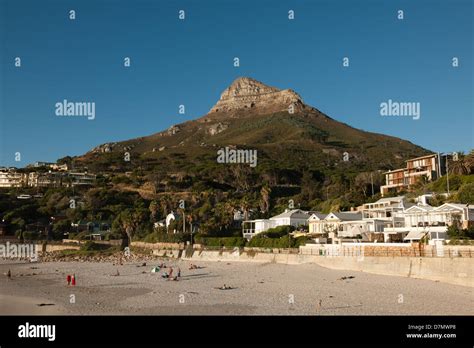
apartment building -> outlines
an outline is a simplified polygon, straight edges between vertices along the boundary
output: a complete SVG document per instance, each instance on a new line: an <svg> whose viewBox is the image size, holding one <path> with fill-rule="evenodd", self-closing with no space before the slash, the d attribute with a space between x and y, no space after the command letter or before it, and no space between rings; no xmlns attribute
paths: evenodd
<svg viewBox="0 0 474 348"><path fill-rule="evenodd" d="M410 190L418 181L423 180L432 181L446 174L446 157L450 156L440 156L438 153L424 156L411 159L406 161L406 167L389 171L384 173L385 177L385 185L381 186L381 195L385 196L391 193L399 192L403 190Z"/></svg>
<svg viewBox="0 0 474 348"><path fill-rule="evenodd" d="M68 179L69 184L65 185L67 186L71 185L72 186L76 186L93 185L95 180L96 180L96 175L87 173L88 172L68 172L66 176Z"/></svg>
<svg viewBox="0 0 474 348"><path fill-rule="evenodd" d="M54 172L48 173L44 173L32 172L28 174L28 186L33 187L58 187L62 185L62 176L58 173Z"/></svg>
<svg viewBox="0 0 474 348"><path fill-rule="evenodd" d="M0 171L0 187L8 188L11 187L20 187L26 184L27 180L27 178L26 174L20 173L16 171L16 168L1 168Z"/></svg>
<svg viewBox="0 0 474 348"><path fill-rule="evenodd" d="M76 186L93 185L96 178L96 175L85 172L68 172L60 171L38 172L22 173L18 172L16 168L0 168L0 188L6 188L27 186L32 187L45 187Z"/></svg>

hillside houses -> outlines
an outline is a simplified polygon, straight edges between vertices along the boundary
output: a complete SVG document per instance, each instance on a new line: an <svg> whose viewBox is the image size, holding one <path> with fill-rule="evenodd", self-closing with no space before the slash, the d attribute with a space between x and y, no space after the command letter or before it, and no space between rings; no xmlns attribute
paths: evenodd
<svg viewBox="0 0 474 348"><path fill-rule="evenodd" d="M97 176L86 172L70 171L63 170L66 167L57 167L56 171L50 170L46 172L38 171L28 171L30 172L19 171L15 168L0 168L0 188L27 187L59 187L63 186L67 187L76 186L93 185Z"/></svg>
<svg viewBox="0 0 474 348"><path fill-rule="evenodd" d="M447 239L447 228L453 224L461 228L468 228L474 225L474 205L467 205L451 203L446 203L438 207L434 207L427 204L417 204L408 202L404 196L386 197L372 203L365 204L356 212L332 212L328 214L317 212L306 212L298 209L288 210L283 213L268 219L249 220L243 222L243 236L248 239L271 228L284 225L299 226L308 226L306 235L318 243L333 243L337 244L349 240L364 242L405 242L418 241L424 237L434 240Z"/></svg>
<svg viewBox="0 0 474 348"><path fill-rule="evenodd" d="M446 159L453 157L449 155L445 156L438 154L432 154L430 155L410 159L406 161L406 167L389 171L384 173L385 177L385 185L380 187L381 195L386 196L392 193L399 192L403 190L410 190L423 176L428 181L432 181L437 179L446 174L447 170L447 163Z"/></svg>

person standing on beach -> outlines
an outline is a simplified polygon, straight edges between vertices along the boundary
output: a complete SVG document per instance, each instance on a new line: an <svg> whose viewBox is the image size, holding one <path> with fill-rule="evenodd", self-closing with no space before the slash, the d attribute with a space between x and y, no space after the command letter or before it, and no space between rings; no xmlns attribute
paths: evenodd
<svg viewBox="0 0 474 348"><path fill-rule="evenodd" d="M7 277L10 281L11 279L11 270L9 269L7 273Z"/></svg>

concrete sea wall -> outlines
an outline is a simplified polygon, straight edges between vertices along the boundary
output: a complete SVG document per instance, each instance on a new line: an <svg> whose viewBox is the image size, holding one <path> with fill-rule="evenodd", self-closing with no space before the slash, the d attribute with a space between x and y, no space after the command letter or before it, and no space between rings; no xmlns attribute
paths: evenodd
<svg viewBox="0 0 474 348"><path fill-rule="evenodd" d="M182 259L192 261L248 262L298 264L311 263L332 269L358 271L383 275L399 276L423 279L443 282L458 285L474 287L474 276L473 272L474 258L422 257L376 257L333 256L335 257L295 254L279 254L255 252L223 251L195 250L191 257L186 257L183 252Z"/></svg>
<svg viewBox="0 0 474 348"><path fill-rule="evenodd" d="M438 281L458 285L474 287L474 277L473 273L474 259L470 258L448 258L394 257L366 257L359 259L356 257L316 257L314 263L327 268L336 269L341 269L366 272L384 275L389 275L400 276Z"/></svg>

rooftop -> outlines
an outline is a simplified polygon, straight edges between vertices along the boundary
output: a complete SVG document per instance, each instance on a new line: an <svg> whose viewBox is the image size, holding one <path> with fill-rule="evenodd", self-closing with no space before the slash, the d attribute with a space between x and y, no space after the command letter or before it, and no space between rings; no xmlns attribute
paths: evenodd
<svg viewBox="0 0 474 348"><path fill-rule="evenodd" d="M299 209L292 209L294 210L289 210L282 213L278 215L271 217L270 219L289 218L307 218L309 217L308 213L303 211Z"/></svg>
<svg viewBox="0 0 474 348"><path fill-rule="evenodd" d="M408 162L422 159L427 158L433 157L438 155L436 154L431 154L429 155L421 156L419 157L407 160L404 162Z"/></svg>

